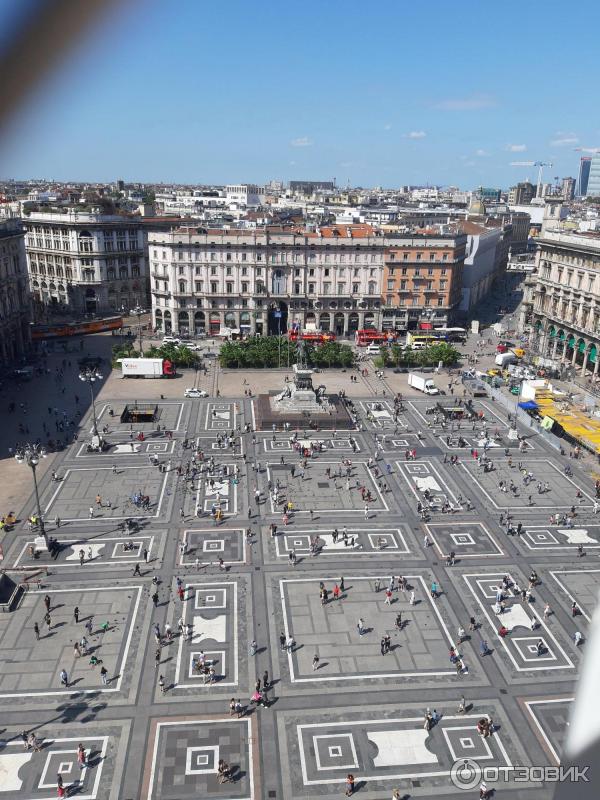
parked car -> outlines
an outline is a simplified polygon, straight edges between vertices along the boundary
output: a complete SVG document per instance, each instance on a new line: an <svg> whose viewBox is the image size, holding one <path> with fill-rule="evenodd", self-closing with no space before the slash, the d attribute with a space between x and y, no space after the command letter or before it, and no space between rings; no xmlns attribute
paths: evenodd
<svg viewBox="0 0 600 800"><path fill-rule="evenodd" d="M195 343L193 341L186 339L181 339L180 341L179 339L177 346L180 347L186 347L192 349L195 347Z"/></svg>
<svg viewBox="0 0 600 800"><path fill-rule="evenodd" d="M184 393L184 397L189 398L205 398L209 396L209 393L205 390L194 388L187 388Z"/></svg>
<svg viewBox="0 0 600 800"><path fill-rule="evenodd" d="M162 341L162 345L179 345L180 343L180 339L176 337L172 336L165 336Z"/></svg>

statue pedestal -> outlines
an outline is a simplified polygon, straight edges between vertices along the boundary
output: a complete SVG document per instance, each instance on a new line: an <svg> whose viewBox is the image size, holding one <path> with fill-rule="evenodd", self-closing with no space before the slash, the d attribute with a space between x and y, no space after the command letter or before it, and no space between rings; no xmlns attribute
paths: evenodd
<svg viewBox="0 0 600 800"><path fill-rule="evenodd" d="M281 412L296 413L302 414L303 412L314 413L322 413L328 411L328 404L324 404L319 401L313 389L306 389L293 387L290 396L277 401L277 410Z"/></svg>

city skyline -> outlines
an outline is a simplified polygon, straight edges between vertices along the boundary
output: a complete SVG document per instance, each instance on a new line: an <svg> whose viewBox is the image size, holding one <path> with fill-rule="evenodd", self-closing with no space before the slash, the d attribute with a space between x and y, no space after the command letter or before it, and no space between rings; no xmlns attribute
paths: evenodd
<svg viewBox="0 0 600 800"><path fill-rule="evenodd" d="M104 18L29 101L0 145L0 175L41 175L60 181L108 181L120 177L130 182L206 184L298 179L336 179L338 186L456 185L468 190L483 184L505 188L527 178L536 183L538 168L513 162L552 162L543 180L577 175L580 157L600 144L600 117L589 99L594 93L594 27L590 22L599 12L587 0L567 19L557 1L545 4L543 18L533 9L508 3L500 16L470 1L463 3L461 15L451 14L439 3L439 13L385 3L377 16L358 18L357 4L305 5L301 20L293 9L250 8L233 1L225 24L218 9L184 1L178 14L155 0L135 0ZM556 51L577 36L577 58L556 60ZM427 30L426 37L405 34ZM0 3L0 20L8 10Z"/></svg>

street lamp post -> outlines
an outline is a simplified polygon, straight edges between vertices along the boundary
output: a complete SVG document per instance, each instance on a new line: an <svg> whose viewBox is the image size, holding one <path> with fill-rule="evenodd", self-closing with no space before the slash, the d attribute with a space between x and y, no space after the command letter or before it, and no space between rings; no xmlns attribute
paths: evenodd
<svg viewBox="0 0 600 800"><path fill-rule="evenodd" d="M93 389L93 383L97 380L101 380L103 376L98 371L96 367L87 367L82 369L79 375L80 380L87 383L90 389L90 393L93 413L93 434L98 437L98 430L94 396Z"/></svg>
<svg viewBox="0 0 600 800"><path fill-rule="evenodd" d="M138 324L138 333L139 343L140 357L143 357L142 334L141 316L144 314L143 309L138 306L132 310L132 313L137 316Z"/></svg>
<svg viewBox="0 0 600 800"><path fill-rule="evenodd" d="M21 464L25 463L31 468L33 477L34 489L36 504L36 511L39 522L40 531L44 538L47 547L48 540L43 517L41 512L39 495L36 472L36 468L41 458L46 458L47 454L44 448L38 444L27 444L18 449L15 455L17 462Z"/></svg>

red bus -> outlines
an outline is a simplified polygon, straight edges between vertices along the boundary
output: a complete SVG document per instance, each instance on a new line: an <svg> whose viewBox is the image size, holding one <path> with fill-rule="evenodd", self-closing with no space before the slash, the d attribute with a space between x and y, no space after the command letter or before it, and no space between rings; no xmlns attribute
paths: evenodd
<svg viewBox="0 0 600 800"><path fill-rule="evenodd" d="M382 333L374 329L361 329L356 332L355 337L355 341L358 346L367 346L373 343L383 345L395 341L395 335L391 332Z"/></svg>
<svg viewBox="0 0 600 800"><path fill-rule="evenodd" d="M296 342L298 338L309 343L320 344L336 341L336 338L335 334L329 332L313 331L308 331L300 332L295 329L293 329L288 332L289 341Z"/></svg>

